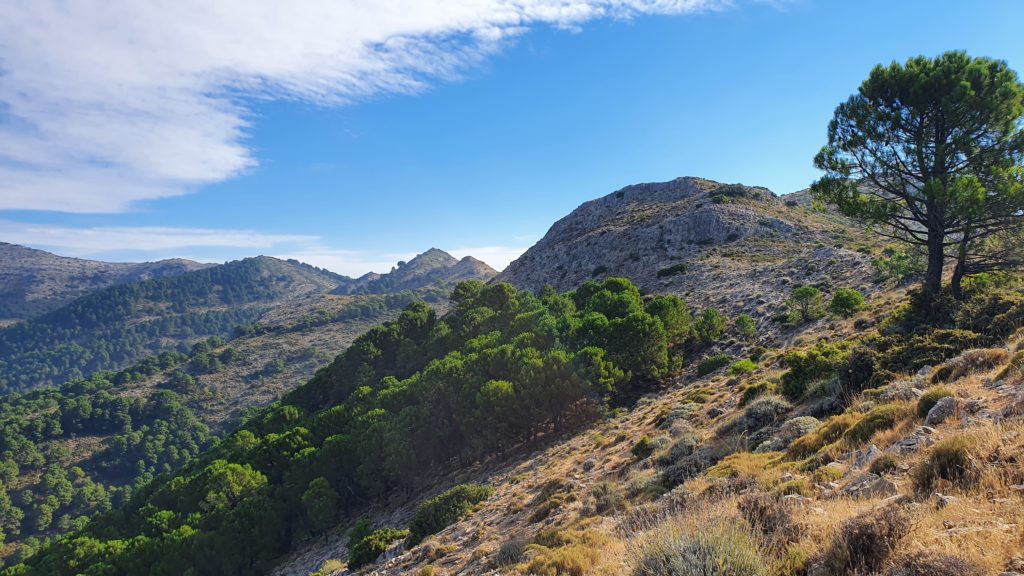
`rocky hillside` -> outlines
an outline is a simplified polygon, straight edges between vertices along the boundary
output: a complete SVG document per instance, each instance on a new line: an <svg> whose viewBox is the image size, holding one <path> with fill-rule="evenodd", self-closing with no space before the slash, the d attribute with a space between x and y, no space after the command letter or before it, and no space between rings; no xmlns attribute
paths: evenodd
<svg viewBox="0 0 1024 576"><path fill-rule="evenodd" d="M369 273L348 283L342 283L334 292L338 294L379 294L399 292L405 290L417 290L428 287L446 288L467 280L488 281L497 274L495 270L480 260L467 256L460 260L437 248L432 248L407 262L401 262L389 272L384 274Z"/></svg>
<svg viewBox="0 0 1024 576"><path fill-rule="evenodd" d="M14 321L27 319L59 308L77 298L106 287L154 278L174 275L209 267L210 265L182 259L173 259L142 263L114 263L59 256L51 253L14 244L0 242L0 325Z"/></svg>
<svg viewBox="0 0 1024 576"><path fill-rule="evenodd" d="M0 330L0 390L23 390L62 383L98 370L119 369L151 354L167 350L184 350L197 340L211 336L228 336L236 326L253 322L283 302L308 295L325 293L337 286L333 276L313 268L266 257L257 257L179 274L109 287L84 296L62 307L27 321Z"/></svg>
<svg viewBox="0 0 1024 576"><path fill-rule="evenodd" d="M543 238L495 278L534 291L548 283L560 290L571 289L588 280L601 280L612 275L628 277L646 293L670 293L683 296L692 307L716 307L731 314L743 312L762 319L782 310L782 303L795 284L844 285L869 292L871 272L869 252L878 245L862 228L835 214L812 209L806 192L779 197L765 188L721 183L689 176L667 182L632 185L582 205L554 224Z"/></svg>

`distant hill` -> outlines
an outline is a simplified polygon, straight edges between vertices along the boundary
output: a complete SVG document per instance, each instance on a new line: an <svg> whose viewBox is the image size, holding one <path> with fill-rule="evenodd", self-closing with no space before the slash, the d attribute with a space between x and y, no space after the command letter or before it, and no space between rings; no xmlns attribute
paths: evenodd
<svg viewBox="0 0 1024 576"><path fill-rule="evenodd" d="M184 273L209 267L210 265L183 259L173 259L142 263L114 263L59 256L48 252L14 244L0 242L0 324L31 318L56 309L86 294L111 286Z"/></svg>
<svg viewBox="0 0 1024 576"><path fill-rule="evenodd" d="M335 291L336 294L380 294L391 293L407 290L417 290L427 287L446 288L467 280L475 280L488 281L498 273L493 268L469 255L460 260L437 248L432 248L407 262L401 263L386 274L369 273L350 282L342 282Z"/></svg>
<svg viewBox="0 0 1024 576"><path fill-rule="evenodd" d="M555 223L539 242L508 266L495 280L536 291L548 283L560 290L573 289L586 281L621 275L630 279L644 292L679 294L695 307L713 306L732 313L747 313L763 318L781 311L792 287L801 284L837 285L869 291L873 288L869 254L880 243L858 226L835 213L812 209L806 191L779 197L767 189L688 177L665 182L633 185L585 203Z"/></svg>
<svg viewBox="0 0 1024 576"><path fill-rule="evenodd" d="M82 297L62 307L22 323L0 330L0 391L23 390L62 383L98 370L117 369L150 354L168 350L186 350L194 341L211 336L227 336L238 325L250 323L282 301L316 293L325 293L337 286L334 275L308 266L291 263L268 257L256 257L175 275L112 286Z"/></svg>

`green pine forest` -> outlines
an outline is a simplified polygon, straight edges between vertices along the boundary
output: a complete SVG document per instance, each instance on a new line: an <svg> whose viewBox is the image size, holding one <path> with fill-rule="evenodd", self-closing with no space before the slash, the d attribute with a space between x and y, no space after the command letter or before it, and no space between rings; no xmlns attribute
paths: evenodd
<svg viewBox="0 0 1024 576"><path fill-rule="evenodd" d="M578 427L646 389L678 363L671 346L691 336L691 315L678 297L660 296L644 301L636 287L625 279L610 279L601 284L591 282L570 293L558 294L548 288L536 296L504 284L489 286L473 281L457 285L451 296L452 311L441 320L422 302L410 304L399 319L370 330L308 383L246 421L239 429L176 473L163 475L133 492L126 503L105 512L66 538L47 541L39 552L7 570L6 574L246 574L265 570L295 542L301 542L390 493L415 488L422 474L496 456L548 435Z"/></svg>

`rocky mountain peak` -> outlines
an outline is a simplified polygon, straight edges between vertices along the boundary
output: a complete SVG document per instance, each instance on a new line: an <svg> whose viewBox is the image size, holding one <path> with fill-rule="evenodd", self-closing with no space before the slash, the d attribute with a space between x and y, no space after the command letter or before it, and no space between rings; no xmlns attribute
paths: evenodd
<svg viewBox="0 0 1024 576"><path fill-rule="evenodd" d="M491 280L497 273L493 268L474 258L468 257L459 260L442 250L435 248L431 248L406 262L402 262L386 274L367 274L352 282L341 285L333 292L339 294L372 294L414 290L427 287L447 287L466 280Z"/></svg>
<svg viewBox="0 0 1024 576"><path fill-rule="evenodd" d="M599 280L611 276L626 276L648 293L678 293L697 306L716 306L728 311L770 315L774 304L782 303L791 288L789 282L806 283L827 279L861 283L870 276L868 258L852 249L837 246L837 238L856 238L868 242L861 228L834 214L819 212L798 202L782 199L764 187L720 183L702 178L686 177L664 182L632 185L585 203L554 224L544 237L495 279L536 291L547 283L560 290L571 289L588 280ZM825 264L814 269L805 265L808 259Z"/></svg>

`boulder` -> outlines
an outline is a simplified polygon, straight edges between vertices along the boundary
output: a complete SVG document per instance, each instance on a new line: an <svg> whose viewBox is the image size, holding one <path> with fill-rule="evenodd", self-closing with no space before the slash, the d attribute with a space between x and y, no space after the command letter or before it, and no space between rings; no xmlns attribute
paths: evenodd
<svg viewBox="0 0 1024 576"><path fill-rule="evenodd" d="M843 489L843 494L852 498L868 498L893 496L898 494L898 488L895 483L878 475L869 472L859 475L849 482Z"/></svg>
<svg viewBox="0 0 1024 576"><path fill-rule="evenodd" d="M929 411L925 419L926 426L935 426L942 423L955 413L957 406L957 402L956 398L947 396L939 400Z"/></svg>

